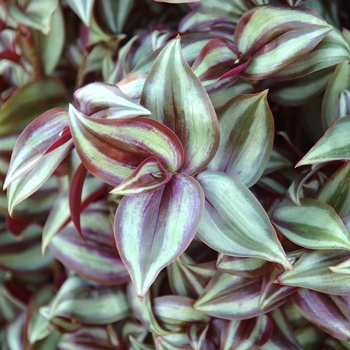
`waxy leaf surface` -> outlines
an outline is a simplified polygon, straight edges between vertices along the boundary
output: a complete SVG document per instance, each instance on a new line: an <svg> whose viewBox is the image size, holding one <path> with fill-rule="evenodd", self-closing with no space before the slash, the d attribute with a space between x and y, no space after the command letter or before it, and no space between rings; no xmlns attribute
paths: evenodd
<svg viewBox="0 0 350 350"><path fill-rule="evenodd" d="M163 123L176 133L182 143L184 150L184 162L181 171L191 175L196 174L206 166L214 156L219 144L219 127L215 111L207 94L204 88L185 60L181 52L180 39L175 39L168 44L159 55L155 61L146 79L140 103L152 112L152 117Z"/></svg>
<svg viewBox="0 0 350 350"><path fill-rule="evenodd" d="M120 255L129 272L139 297L143 298L151 285L161 270L177 258L188 246L194 237L203 213L204 201L203 191L196 180L184 174L173 175L171 180L162 188L155 192L146 193L131 197L124 197L118 206L115 217L114 230L116 242Z"/></svg>
<svg viewBox="0 0 350 350"><path fill-rule="evenodd" d="M350 300L349 296L344 296L330 295L321 293L306 289L299 289L292 297L293 303L299 312L307 319L321 329L338 339L350 342L350 314L349 310L350 306Z"/></svg>
<svg viewBox="0 0 350 350"><path fill-rule="evenodd" d="M81 113L72 106L70 106L70 123L73 140L80 158L87 169L95 176L106 183L117 186L139 166L141 162L154 155L166 169L171 172L179 169L183 162L183 150L180 142L176 135L168 128L160 123L152 119L144 117L136 117L125 121L118 121L118 119L105 119L88 117Z"/></svg>
<svg viewBox="0 0 350 350"><path fill-rule="evenodd" d="M40 160L44 156L45 152L51 145L55 141L60 138L60 134L64 128L68 126L68 115L67 111L61 108L54 108L44 113L37 118L26 127L19 137L14 147L11 160L4 185L4 189L13 181L29 172Z"/></svg>
<svg viewBox="0 0 350 350"><path fill-rule="evenodd" d="M294 270L285 272L277 278L278 283L284 285L295 286L310 289L324 293L339 295L348 295L350 292L350 275L343 275L332 272L329 267L331 267L340 263L350 257L350 253L348 251L340 250L324 250L322 251L306 251L302 257L293 265Z"/></svg>
<svg viewBox="0 0 350 350"><path fill-rule="evenodd" d="M284 201L278 205L273 214L272 221L277 228L289 239L300 246L312 249L346 249L350 250L350 235L343 223L332 207L324 203L311 199L302 199L299 206L290 201Z"/></svg>
<svg viewBox="0 0 350 350"><path fill-rule="evenodd" d="M239 52L245 54L250 54L252 58L250 63L242 74L245 78L252 79L264 79L279 72L287 67L292 63L309 52L332 30L331 26L314 12L308 9L300 8L271 6L258 6L244 13L240 19L235 30L234 38L234 42Z"/></svg>
<svg viewBox="0 0 350 350"><path fill-rule="evenodd" d="M221 133L219 149L211 162L208 166L208 170L222 171L238 179L248 187L250 187L258 181L264 171L270 155L272 147L274 131L274 124L273 117L267 102L267 90L260 93L249 95L241 95L232 99L227 103L218 111Z"/></svg>
<svg viewBox="0 0 350 350"><path fill-rule="evenodd" d="M194 307L199 310L208 315L224 319L239 320L248 319L268 312L284 303L283 300L276 303L268 307L264 311L260 308L259 304L261 285L261 279L244 278L244 277L235 276L218 271L213 277L208 284L200 298L195 302Z"/></svg>
<svg viewBox="0 0 350 350"><path fill-rule="evenodd" d="M243 257L253 257L275 262L281 264L287 269L292 268L265 211L251 192L238 180L221 172L204 171L196 177L203 188L206 198L204 215L197 233L198 237L209 246L215 250L227 255Z"/></svg>
<svg viewBox="0 0 350 350"><path fill-rule="evenodd" d="M152 113L139 104L135 103L131 98L127 96L116 86L100 82L96 82L87 85L79 89L74 93L74 97L77 109L82 113L88 116L107 118L128 118L140 115L148 115Z"/></svg>
<svg viewBox="0 0 350 350"><path fill-rule="evenodd" d="M341 160L350 161L350 141L348 136L348 132L350 128L350 117L348 116L338 120L331 125L327 130L324 135L309 151L299 162L296 166L300 166L310 164L314 164L332 161L337 160Z"/></svg>

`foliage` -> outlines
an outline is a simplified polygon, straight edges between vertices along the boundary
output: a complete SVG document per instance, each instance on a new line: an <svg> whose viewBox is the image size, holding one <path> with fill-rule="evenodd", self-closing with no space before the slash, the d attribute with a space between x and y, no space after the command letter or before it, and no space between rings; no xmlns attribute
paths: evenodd
<svg viewBox="0 0 350 350"><path fill-rule="evenodd" d="M0 184L0 312L2 349L266 349L350 349L350 143L348 135L350 128L350 46L349 17L340 1L312 0L139 1L127 0L29 0L0 1L0 88Z"/></svg>

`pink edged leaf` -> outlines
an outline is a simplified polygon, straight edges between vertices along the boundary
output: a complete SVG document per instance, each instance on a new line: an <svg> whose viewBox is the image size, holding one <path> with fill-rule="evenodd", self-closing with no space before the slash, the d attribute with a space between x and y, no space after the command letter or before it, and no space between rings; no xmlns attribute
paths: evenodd
<svg viewBox="0 0 350 350"><path fill-rule="evenodd" d="M147 115L151 114L149 110L134 101L122 92L118 86L100 82L96 82L87 85L79 89L74 93L74 97L77 109L82 113L88 116L107 118L128 118L143 115Z"/></svg>
<svg viewBox="0 0 350 350"><path fill-rule="evenodd" d="M153 118L163 123L176 133L180 140L184 149L185 159L181 171L190 175L196 174L208 164L215 154L219 143L219 127L215 111L209 98L204 88L183 57L179 38L171 41L158 56L153 65L146 79L141 99L141 104L148 108L152 113Z"/></svg>
<svg viewBox="0 0 350 350"><path fill-rule="evenodd" d="M342 250L330 250L308 251L306 251L302 256L293 266L294 270L285 272L280 275L275 282L284 285L311 289L323 293L338 295L348 295L350 292L350 276L336 273L330 270L330 267L337 265L350 257L350 252Z"/></svg>
<svg viewBox="0 0 350 350"><path fill-rule="evenodd" d="M68 126L68 114L66 110L61 108L54 108L44 113L37 118L26 127L19 137L14 147L10 164L6 179L4 185L4 189L6 189L10 183L26 174L37 165L37 164L53 143L61 138L60 134L64 128ZM69 139L65 140L66 143Z"/></svg>
<svg viewBox="0 0 350 350"><path fill-rule="evenodd" d="M84 239L81 229L80 221L81 207L81 198L85 177L87 173L87 170L83 164L81 163L77 168L72 177L69 186L68 196L70 215L71 213L71 219L79 234L82 239Z"/></svg>
<svg viewBox="0 0 350 350"><path fill-rule="evenodd" d="M218 270L227 273L234 275L245 277L255 278L261 276L267 272L271 267L271 263L265 260L257 258L251 257L250 258L229 256L223 254L219 254L216 265Z"/></svg>
<svg viewBox="0 0 350 350"><path fill-rule="evenodd" d="M140 164L133 173L126 178L120 185L113 189L110 193L114 194L123 195L136 195L142 193L158 190L168 182L169 182L171 178L171 174L167 172L161 164L156 157L149 157Z"/></svg>
<svg viewBox="0 0 350 350"><path fill-rule="evenodd" d="M304 165L315 164L327 162L337 160L342 160L349 161L350 157L349 153L350 141L348 135L348 131L350 127L350 116L339 119L330 126L326 131L324 135L309 151L297 164L296 167Z"/></svg>
<svg viewBox="0 0 350 350"><path fill-rule="evenodd" d="M48 318L51 322L61 319L65 319L73 325L81 323L90 324L106 324L115 322L123 319L129 315L129 306L124 291L118 286L106 286L97 284L83 279L77 276L72 275L65 281L52 301L49 307Z"/></svg>
<svg viewBox="0 0 350 350"><path fill-rule="evenodd" d="M200 297L194 304L195 309L199 310L208 315L214 317L231 320L238 320L249 319L266 313L283 304L285 301L281 300L263 310L260 308L259 303L262 279L258 278L247 278L235 276L218 271L210 281Z"/></svg>
<svg viewBox="0 0 350 350"><path fill-rule="evenodd" d="M267 101L267 90L257 94L241 95L235 97L225 104L218 112L218 116L220 124L221 135L219 148L215 156L208 166L209 170L221 171L233 176L241 181L249 188L258 181L263 173L269 159L271 153L274 135L274 122L272 114Z"/></svg>
<svg viewBox="0 0 350 350"><path fill-rule="evenodd" d="M329 269L333 272L340 274L343 274L350 275L350 256L349 259L346 260L334 266L329 267Z"/></svg>
<svg viewBox="0 0 350 350"><path fill-rule="evenodd" d="M189 342L193 350L200 350L204 348L204 344L206 343L206 338L209 327L209 324L201 323L189 323L186 328L186 330Z"/></svg>
<svg viewBox="0 0 350 350"><path fill-rule="evenodd" d="M332 27L316 13L309 9L268 5L269 6L258 6L246 12L241 17L234 32L234 42L238 51L244 55L251 54L251 61L246 69L241 73L243 77L255 80L264 79L281 71L300 58L309 52L332 30Z"/></svg>
<svg viewBox="0 0 350 350"><path fill-rule="evenodd" d="M260 258L269 261L276 262L282 265L287 269L291 269L291 264L289 262L266 213L258 201L250 191L238 180L224 173L210 171L206 171L199 174L197 178L203 189L206 197L204 214L197 235L203 242L213 249L223 254L240 257L249 257Z"/></svg>
<svg viewBox="0 0 350 350"><path fill-rule="evenodd" d="M222 80L227 78L236 76L241 73L247 68L250 63L251 59L251 56L249 55L239 55L234 67L227 72L221 76L219 80Z"/></svg>
<svg viewBox="0 0 350 350"><path fill-rule="evenodd" d="M221 334L220 345L221 343L220 349L224 350L239 349L260 350L263 345L268 341L272 334L273 330L273 323L269 316L265 315L261 315L251 319L239 321L239 320L224 321Z"/></svg>
<svg viewBox="0 0 350 350"><path fill-rule="evenodd" d="M177 174L162 188L155 192L146 193L131 197L124 197L117 208L114 225L115 240L121 257L128 270L136 290L138 297L142 299L161 270L177 258L188 246L194 237L202 217L204 206L204 197L202 189L196 180L184 174Z"/></svg>
<svg viewBox="0 0 350 350"><path fill-rule="evenodd" d="M282 201L276 208L271 219L273 223L283 235L293 242L300 246L311 249L345 249L350 250L350 235L342 221L331 206L313 199L300 199L300 206L290 201Z"/></svg>
<svg viewBox="0 0 350 350"><path fill-rule="evenodd" d="M13 213L15 206L22 202L41 187L48 179L73 148L73 141L69 141L55 150L41 157L35 168L33 169L24 176L16 179L9 185L7 193L8 197L8 206L10 215Z"/></svg>
<svg viewBox="0 0 350 350"><path fill-rule="evenodd" d="M91 174L110 185L117 186L126 178L146 159L153 156L157 158L167 171L172 172L178 170L181 166L183 162L183 148L177 136L168 128L157 121L146 117L137 117L127 120L93 118L84 115L77 110L71 105L69 111L72 137L79 156L85 166Z"/></svg>
<svg viewBox="0 0 350 350"><path fill-rule="evenodd" d="M299 289L291 298L297 310L308 320L335 338L344 341L350 342L350 299L349 295L344 296L340 296L325 294L306 289Z"/></svg>
<svg viewBox="0 0 350 350"><path fill-rule="evenodd" d="M89 280L106 285L119 285L124 283L130 279L127 271L119 256L114 250L112 244L112 230L109 224L108 216L108 211L99 213L89 210L82 216L82 229L86 242L82 241L76 229L70 224L53 237L49 244L49 248L53 255L69 269L73 271L78 275ZM95 238L98 234L98 240Z"/></svg>

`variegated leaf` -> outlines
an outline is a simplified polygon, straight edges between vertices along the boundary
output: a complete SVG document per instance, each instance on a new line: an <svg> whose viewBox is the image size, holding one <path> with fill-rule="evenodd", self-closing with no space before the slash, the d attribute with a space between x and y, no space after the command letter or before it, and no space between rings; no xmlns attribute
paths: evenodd
<svg viewBox="0 0 350 350"><path fill-rule="evenodd" d="M204 215L197 233L198 237L205 243L215 250L227 255L242 257L252 257L259 258L281 264L288 269L292 268L271 224L266 213L260 204L251 192L238 180L230 176L223 173L210 171L204 171L196 177L204 190L206 198Z"/></svg>
<svg viewBox="0 0 350 350"><path fill-rule="evenodd" d="M292 297L293 303L297 309L304 317L317 326L337 339L350 342L350 299L348 295L344 296L340 296L329 294L325 294L306 289L299 289Z"/></svg>
<svg viewBox="0 0 350 350"><path fill-rule="evenodd" d="M348 131L350 127L350 117L348 116L338 120L329 127L322 138L316 143L302 159L298 162L296 166L300 166L310 164L315 164L327 162L337 160L343 160L347 161L350 160L350 141L348 135Z"/></svg>
<svg viewBox="0 0 350 350"><path fill-rule="evenodd" d="M91 19L93 7L95 0L87 0L83 2L76 0L67 0L68 4L71 8L79 17L86 26L89 27Z"/></svg>
<svg viewBox="0 0 350 350"><path fill-rule="evenodd" d="M128 118L143 115L149 115L151 112L133 100L122 92L120 88L114 85L99 82L95 82L87 85L75 91L74 96L77 109L82 113L88 116L92 116L96 118Z"/></svg>
<svg viewBox="0 0 350 350"><path fill-rule="evenodd" d="M274 122L272 114L267 101L267 90L260 93L249 95L240 95L232 99L221 108L218 112L218 117L220 123L221 135L219 148L215 156L208 166L209 170L221 171L233 176L241 181L249 188L256 183L263 173L271 153L274 134Z"/></svg>
<svg viewBox="0 0 350 350"><path fill-rule="evenodd" d="M137 117L127 120L92 118L81 113L71 105L69 112L71 129L73 140L80 158L87 169L95 176L106 183L117 186L139 166L141 162L148 158L153 156L157 158L167 171L172 172L178 170L181 166L183 162L183 148L177 136L168 128L157 121L146 117Z"/></svg>
<svg viewBox="0 0 350 350"><path fill-rule="evenodd" d="M196 180L184 174L173 175L171 180L162 188L155 192L141 194L133 197L124 197L118 206L115 217L114 230L116 242L121 257L128 270L139 297L143 298L151 285L161 270L177 258L188 246L193 239L201 219L204 207L204 197L202 189Z"/></svg>
<svg viewBox="0 0 350 350"><path fill-rule="evenodd" d="M339 264L350 257L350 253L348 251L340 250L322 250L320 251L306 251L303 255L293 266L294 270L285 272L277 278L276 282L277 282L283 285L294 286L311 289L319 292L338 295L348 295L350 292L350 275L343 275L332 272L329 267Z"/></svg>
<svg viewBox="0 0 350 350"><path fill-rule="evenodd" d="M234 38L234 42L239 52L245 54L250 54L252 58L250 63L242 74L245 78L252 79L264 79L277 73L289 66L289 65L309 52L332 30L331 26L314 12L308 9L304 8L282 7L270 5L266 6L258 6L244 13L240 19L235 30ZM255 28L259 28L258 32Z"/></svg>
<svg viewBox="0 0 350 350"><path fill-rule="evenodd" d="M209 328L209 324L197 323L191 323L187 325L186 330L187 334L190 344L193 349L194 350L199 350L203 349L206 343L206 338Z"/></svg>
<svg viewBox="0 0 350 350"><path fill-rule="evenodd" d="M350 250L350 235L340 218L331 206L313 199L302 199L299 206L289 201L285 201L279 204L273 213L272 220L273 224L289 239L300 246L312 249L346 249Z"/></svg>
<svg viewBox="0 0 350 350"><path fill-rule="evenodd" d="M340 274L343 274L350 275L350 256L349 259L346 260L334 266L330 266L329 268L332 272Z"/></svg>
<svg viewBox="0 0 350 350"><path fill-rule="evenodd" d="M264 311L260 308L259 303L261 287L261 278L247 278L235 276L218 271L212 278L199 299L195 302L194 307L206 314L218 318L232 320L240 320L249 319L266 313L270 311L284 303L284 300L278 302L268 307Z"/></svg>
<svg viewBox="0 0 350 350"><path fill-rule="evenodd" d="M223 327L221 335L220 349L224 350L239 349L259 350L269 339L271 337L273 330L273 325L271 320L267 315L262 315L251 319L239 321L239 320L224 321Z"/></svg>
<svg viewBox="0 0 350 350"><path fill-rule="evenodd" d="M182 54L179 37L169 43L158 56L153 65L145 82L141 100L141 104L151 111L153 118L163 123L176 133L180 140L184 148L184 162L181 171L190 175L196 174L206 166L214 156L219 144L219 127L216 115L210 100L202 85L185 60Z"/></svg>
<svg viewBox="0 0 350 350"><path fill-rule="evenodd" d="M54 142L60 138L60 134L68 125L68 114L66 110L61 108L54 108L42 114L27 126L18 138L14 147L11 160L4 185L4 189L6 189L10 183L29 172L40 160L44 155L47 150Z"/></svg>

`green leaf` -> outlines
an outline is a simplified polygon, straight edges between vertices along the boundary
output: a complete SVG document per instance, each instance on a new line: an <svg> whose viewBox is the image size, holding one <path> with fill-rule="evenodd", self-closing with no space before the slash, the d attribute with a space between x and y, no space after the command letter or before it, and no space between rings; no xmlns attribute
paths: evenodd
<svg viewBox="0 0 350 350"><path fill-rule="evenodd" d="M50 30L51 18L53 13L58 5L58 0L31 0L23 10L12 3L7 3L7 10L9 15L12 19L33 29L40 30L43 34L47 35Z"/></svg>
<svg viewBox="0 0 350 350"><path fill-rule="evenodd" d="M84 24L88 27L90 26L91 17L92 15L92 11L95 0L86 0L82 2L83 1L75 0L67 0L68 5L70 6L73 11L77 14Z"/></svg>
<svg viewBox="0 0 350 350"><path fill-rule="evenodd" d="M234 37L234 42L239 52L245 54L250 54L252 58L250 63L246 69L242 74L243 77L255 80L260 79L264 79L279 72L309 52L332 30L331 26L314 12L306 8L284 7L269 5L267 6L258 6L244 13L240 19L235 30ZM255 28L259 28L258 32Z"/></svg>
<svg viewBox="0 0 350 350"><path fill-rule="evenodd" d="M221 108L218 112L218 116L220 124L221 134L219 149L211 162L208 166L208 170L222 171L238 179L248 187L254 185L260 178L267 164L271 152L274 134L274 123L272 114L267 101L267 90L260 93L249 95L240 95L232 99Z"/></svg>
<svg viewBox="0 0 350 350"><path fill-rule="evenodd" d="M118 206L115 217L114 230L116 242L120 255L129 272L139 298L143 299L151 285L161 270L177 258L188 246L194 237L203 213L204 197L201 187L195 179L184 174L177 174L162 188L155 192L146 193L131 197L124 197Z"/></svg>
<svg viewBox="0 0 350 350"><path fill-rule="evenodd" d="M322 119L324 130L330 127L334 121L343 116L344 115L338 115L337 110L337 105L340 96L343 91L349 88L350 67L348 62L343 62L337 66L332 76L329 80L323 99L322 108Z"/></svg>
<svg viewBox="0 0 350 350"><path fill-rule="evenodd" d="M350 175L350 163L345 163L331 176L323 186L319 192L317 196L317 200L328 204L334 208L334 209L341 218L344 218L350 215L350 181L349 183Z"/></svg>
<svg viewBox="0 0 350 350"><path fill-rule="evenodd" d="M155 0L153 1L159 2L163 2L172 4L187 3L199 2L201 0Z"/></svg>
<svg viewBox="0 0 350 350"><path fill-rule="evenodd" d="M85 167L89 170L91 174L103 181L116 187L127 177L146 159L153 156L157 158L167 171L171 172L176 171L180 168L183 162L183 149L179 140L175 134L168 128L159 122L149 118L143 117L137 117L125 120L88 117L80 112L72 106L70 106L69 114L71 131L74 143L80 158Z"/></svg>
<svg viewBox="0 0 350 350"><path fill-rule="evenodd" d="M350 306L350 300L348 295L344 296L330 295L325 294L306 289L299 289L292 297L293 303L299 312L307 319L318 327L337 339L338 339L350 342L350 316L348 311Z"/></svg>
<svg viewBox="0 0 350 350"><path fill-rule="evenodd" d="M329 127L322 138L317 142L301 160L297 163L296 167L309 164L315 164L327 162L335 160L343 160L347 161L350 160L350 141L348 135L348 131L350 127L350 117L345 117L338 120Z"/></svg>
<svg viewBox="0 0 350 350"><path fill-rule="evenodd" d="M48 317L50 321L56 318L63 318L67 319L73 324L77 323L98 324L106 324L118 321L124 319L129 313L129 308L125 293L119 287L113 286L101 286L91 282L84 280L77 276L70 276L61 287L56 296L52 301L49 308L49 313Z"/></svg>
<svg viewBox="0 0 350 350"><path fill-rule="evenodd" d="M293 265L294 270L285 272L277 278L277 282L283 285L295 286L310 289L324 293L339 295L348 295L350 292L350 276L338 274L331 271L329 267L337 265L350 257L350 253L348 251L336 250L321 250L317 251L306 251L302 257Z"/></svg>
<svg viewBox="0 0 350 350"><path fill-rule="evenodd" d="M206 339L209 328L209 324L192 323L187 325L186 329L189 342L193 350L199 350L203 349L205 344L206 344Z"/></svg>
<svg viewBox="0 0 350 350"><path fill-rule="evenodd" d="M219 127L216 115L210 100L202 85L185 60L182 54L180 43L180 39L175 39L170 42L157 57L146 79L141 99L141 104L151 111L153 118L163 123L176 133L180 140L183 146L185 159L181 171L191 175L196 174L206 166L214 156L219 144Z"/></svg>
<svg viewBox="0 0 350 350"><path fill-rule="evenodd" d="M205 171L198 175L197 179L203 188L206 196L204 215L197 233L198 237L205 243L213 249L227 255L242 257L252 257L259 258L281 264L287 269L292 268L290 264L272 226L266 213L260 204L251 192L238 180L228 175L219 172Z"/></svg>
<svg viewBox="0 0 350 350"><path fill-rule="evenodd" d="M281 305L285 301L278 302L264 310L260 308L259 304L261 285L261 279L247 278L232 275L224 273L218 271L213 277L208 284L200 298L195 302L194 307L206 314L217 318L233 320L240 320L249 319L264 314Z"/></svg>
<svg viewBox="0 0 350 350"><path fill-rule="evenodd" d="M300 246L312 249L346 249L350 250L350 235L340 218L331 206L316 200L310 199L302 199L299 206L290 201L285 201L279 204L275 210L272 217L272 221L277 228L290 240Z"/></svg>

